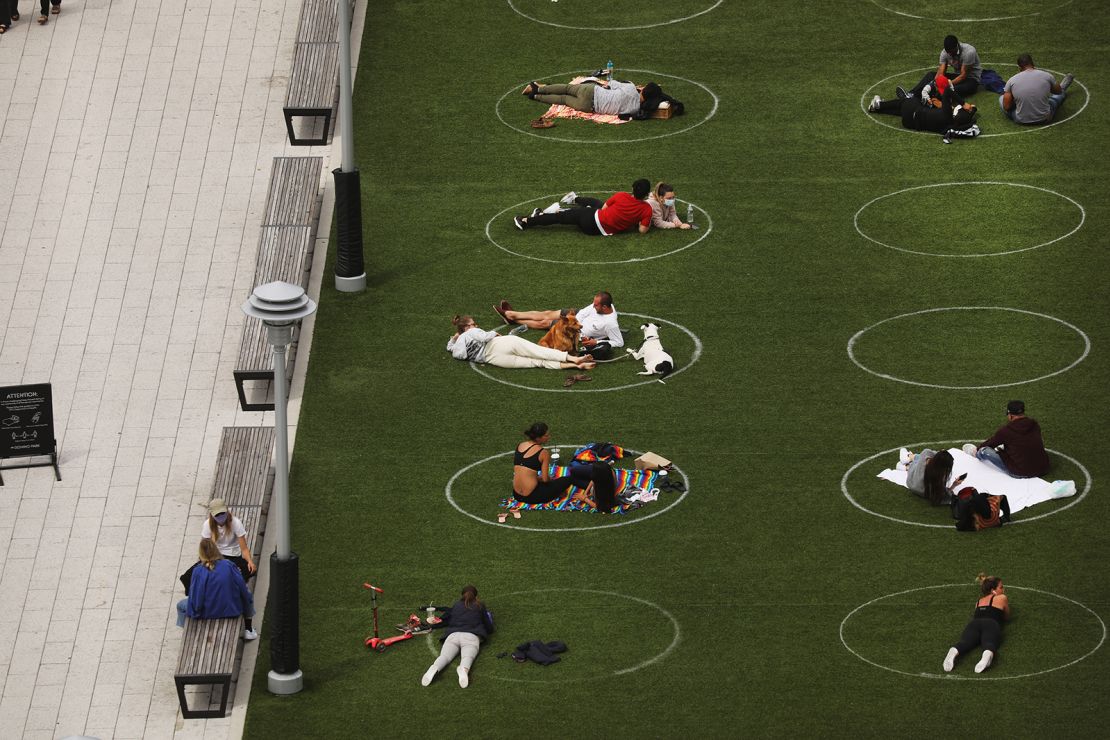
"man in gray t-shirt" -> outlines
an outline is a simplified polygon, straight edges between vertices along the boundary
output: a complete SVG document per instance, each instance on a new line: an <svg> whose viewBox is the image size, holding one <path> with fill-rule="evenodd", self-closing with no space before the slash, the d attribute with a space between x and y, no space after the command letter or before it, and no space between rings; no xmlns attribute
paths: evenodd
<svg viewBox="0 0 1110 740"><path fill-rule="evenodd" d="M639 113L644 94L634 83L616 80L598 83L594 82L586 82L579 84L546 84L530 83L522 93L530 98L544 103L566 105L576 110L591 113L631 116Z"/></svg>
<svg viewBox="0 0 1110 740"><path fill-rule="evenodd" d="M1000 104L1004 113L1013 121L1023 124L1038 124L1050 122L1066 97L1066 91L1073 79L1073 75L1067 74L1059 84L1051 73L1036 68L1030 54L1024 53L1017 58L1019 72L1009 79L1005 85L1004 93L1000 98Z"/></svg>
<svg viewBox="0 0 1110 740"><path fill-rule="evenodd" d="M937 69L926 73L921 80L910 92L910 96L919 96L926 85L931 85L936 75L945 75L953 87L957 95L964 97L974 94L978 89L981 77L982 67L976 48L969 44L960 42L955 35L947 35L944 40Z"/></svg>

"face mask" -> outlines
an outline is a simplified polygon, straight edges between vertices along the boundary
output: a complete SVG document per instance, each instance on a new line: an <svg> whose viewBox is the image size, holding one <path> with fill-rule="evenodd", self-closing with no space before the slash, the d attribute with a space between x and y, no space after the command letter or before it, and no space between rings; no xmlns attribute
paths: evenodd
<svg viewBox="0 0 1110 740"><path fill-rule="evenodd" d="M224 525L227 521L228 517L228 513L221 513L214 516L215 521L220 525Z"/></svg>
<svg viewBox="0 0 1110 740"><path fill-rule="evenodd" d="M675 205L675 201L674 197L669 199L664 199L664 204L669 207L673 207Z"/></svg>

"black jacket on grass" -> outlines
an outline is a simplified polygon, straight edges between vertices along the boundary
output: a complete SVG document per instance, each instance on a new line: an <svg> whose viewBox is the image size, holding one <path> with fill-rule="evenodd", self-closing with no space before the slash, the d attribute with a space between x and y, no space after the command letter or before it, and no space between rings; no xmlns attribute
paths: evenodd
<svg viewBox="0 0 1110 740"><path fill-rule="evenodd" d="M478 636L482 642L494 632L492 615L485 607L481 601L469 608L462 600L458 600L442 617L443 621L435 627L444 630L439 640L444 641L451 633L462 632L470 633Z"/></svg>

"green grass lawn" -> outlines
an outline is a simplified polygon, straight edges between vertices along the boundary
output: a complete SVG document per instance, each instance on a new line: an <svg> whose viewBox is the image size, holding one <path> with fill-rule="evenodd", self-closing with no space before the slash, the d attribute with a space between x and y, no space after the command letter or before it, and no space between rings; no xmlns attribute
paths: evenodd
<svg viewBox="0 0 1110 740"><path fill-rule="evenodd" d="M408 737L441 733L489 736L674 737L1102 734L1110 650L1097 648L1110 610L1104 529L1110 328L1106 283L1108 220L1105 29L1110 9L1092 2L878 0L756 3L728 0L702 16L714 0L589 3L579 0L403 1L372 4L356 84L356 112L369 289L360 295L338 294L326 272L292 469L294 547L301 557L301 695L277 698L266 693L268 623L247 718L247 737ZM1034 506L1016 517L1059 514L975 535L955 532L948 514L873 476L893 463L893 453L863 463L844 482L859 509L841 493L841 478L864 458L911 443L986 439L1010 398L1023 398L1054 451L1052 478L1092 479L1087 497ZM643 381L630 358L598 367L593 381L562 389L563 372L472 369L444 352L453 313L472 313L486 329L500 325L489 305L504 298L519 308L584 307L598 289L611 290L632 347L644 317L658 318L664 343L685 370L662 384ZM1028 130L1002 119L993 93L979 92L984 138L950 144L865 113L859 101L915 79L935 60L947 32L975 45L986 64L1008 77L1017 54L1028 50L1043 67L1078 75L1060 125ZM602 440L666 455L682 468L691 492L678 504L674 493L626 517L537 511L495 526L512 474L507 456L524 427L547 421L559 446ZM427 689L418 684L435 647L424 637L373 655L362 645L371 625L366 579L385 587L381 612L388 631L421 603L452 601L465 583L477 584L500 629L482 651L464 692L450 669ZM566 226L519 233L510 220L569 191L610 193L641 177L672 182L682 205L694 203L700 231L589 238ZM611 60L636 81L655 79L688 106L686 117L610 126L570 120L537 132L526 125L545 108L516 94L528 79L557 80ZM980 684L936 677L971 610L981 569L1005 578L1015 611L997 664ZM564 640L571 649L556 666L519 665L496 655L530 639ZM920 19L1020 16L1004 21L947 23ZM590 31L559 27L657 25L635 31ZM954 676L972 680L975 658L962 660Z"/></svg>

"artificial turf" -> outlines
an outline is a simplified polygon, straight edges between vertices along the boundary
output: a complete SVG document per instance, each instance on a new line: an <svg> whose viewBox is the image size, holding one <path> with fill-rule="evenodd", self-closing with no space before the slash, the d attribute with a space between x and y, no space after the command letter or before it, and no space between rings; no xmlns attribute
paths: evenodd
<svg viewBox="0 0 1110 740"><path fill-rule="evenodd" d="M359 295L337 294L325 274L292 468L294 546L301 558L301 694L278 698L265 691L267 625L246 723L247 737L402 737L447 733L600 737L886 735L1082 736L1104 732L1110 651L1099 648L1109 610L1103 527L1109 329L1105 284L1108 193L1105 42L1110 7L1085 0L1058 5L1026 1L726 2L686 22L628 31L576 31L527 19L582 26L647 25L709 9L713 0L454 2L408 0L370 5L355 101L369 288ZM1054 451L1052 476L1092 482L1085 499L1040 505L1026 514L1061 513L975 535L893 521L948 524L947 514L874 477L894 453L858 467L844 481L860 510L841 493L842 477L860 460L902 444L985 439L1001 422L1009 398L1023 398ZM668 381L606 391L640 380L630 359L600 367L593 382L562 392L562 372L471 370L444 351L454 313L473 313L487 329L497 325L489 304L505 297L518 308L583 306L599 288L612 291L634 346L641 315L661 318L663 341L686 366L702 342L701 359ZM672 458L689 478L690 494L659 517L642 517L674 502L675 493L624 518L574 513L528 513L508 527L493 526L511 474L505 457L476 466L455 479L453 507L444 494L448 480L471 463L508 451L535 420L549 422L557 445L604 439ZM1008 135L942 144L939 136L907 132L863 112L865 97L915 80L954 32L1006 77L1023 50L1047 68L1078 75L1060 125L1026 130L1002 119L992 93L979 92L983 133ZM602 66L609 58L622 70L650 70L689 107L685 117L607 127L573 120L539 132L526 127L544 108L515 94L523 82ZM423 638L372 655L361 645L371 626L365 580L383 585L382 622L389 627L426 601L450 602L464 583L476 583L501 627L479 656L468 690L457 689L452 668L427 689L418 683L432 656ZM625 189L639 176L674 183L681 203L694 202L703 231L591 239L568 227L520 234L509 219L563 193ZM939 680L940 663L971 611L980 570L998 573L1009 586L1015 616L990 681ZM565 640L571 648L558 666L519 665L495 656L528 639ZM948 23L913 18L993 17L1037 13L1001 21ZM954 675L970 680L974 659L964 659Z"/></svg>

